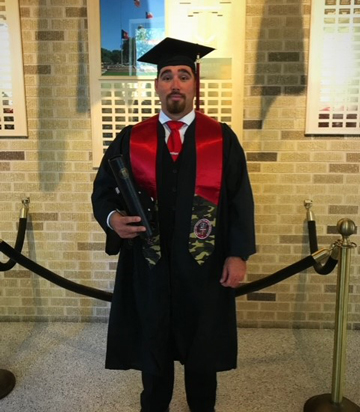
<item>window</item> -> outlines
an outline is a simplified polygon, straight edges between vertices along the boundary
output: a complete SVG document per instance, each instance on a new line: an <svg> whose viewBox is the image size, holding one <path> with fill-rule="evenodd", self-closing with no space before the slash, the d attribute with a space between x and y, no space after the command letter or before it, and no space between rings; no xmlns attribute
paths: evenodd
<svg viewBox="0 0 360 412"><path fill-rule="evenodd" d="M27 126L25 104L22 52L18 0L0 0L0 59L1 63L0 68L0 137L23 137L27 135Z"/></svg>
<svg viewBox="0 0 360 412"><path fill-rule="evenodd" d="M360 128L360 0L317 0L312 3L312 15L310 45L309 75L306 130L307 134L359 134Z"/></svg>

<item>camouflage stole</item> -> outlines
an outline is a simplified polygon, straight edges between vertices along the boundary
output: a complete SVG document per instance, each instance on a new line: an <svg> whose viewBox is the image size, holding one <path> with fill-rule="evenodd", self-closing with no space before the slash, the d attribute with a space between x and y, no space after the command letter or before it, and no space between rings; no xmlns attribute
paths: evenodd
<svg viewBox="0 0 360 412"><path fill-rule="evenodd" d="M206 116L199 112L196 113L196 152L197 152L195 193L193 203L191 226L189 237L189 250L193 257L201 266L213 252L215 245L215 233L217 209L219 201L222 178L223 166L223 137L220 123Z"/></svg>
<svg viewBox="0 0 360 412"><path fill-rule="evenodd" d="M213 252L215 244L215 232L217 208L219 201L222 177L223 161L223 137L220 123L197 111L196 116L196 163L197 167L196 174L195 191L193 203L191 224L189 236L189 251L200 266ZM156 201L157 197L156 176L157 136L158 115L157 115L133 127L130 142L130 155L133 174L138 184ZM158 261L161 255L158 235L150 242L143 242L143 253L151 267Z"/></svg>

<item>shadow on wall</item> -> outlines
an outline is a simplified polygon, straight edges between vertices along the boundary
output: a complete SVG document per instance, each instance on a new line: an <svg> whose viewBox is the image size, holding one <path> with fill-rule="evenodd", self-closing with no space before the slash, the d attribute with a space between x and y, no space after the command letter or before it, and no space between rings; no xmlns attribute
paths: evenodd
<svg viewBox="0 0 360 412"><path fill-rule="evenodd" d="M39 17L36 35L37 47L37 55L38 87L37 95L38 103L37 115L38 123L38 165L40 189L44 192L54 192L62 181L69 149L69 141L74 139L74 129L73 120L88 118L89 110L87 60L86 48L87 44L86 7L70 8L64 8L67 25L62 26L58 17L55 23L60 27L55 30L44 30L44 20ZM77 30L77 38L74 42L69 38L72 26L73 31ZM42 6L42 13L47 13L44 9L48 6ZM70 20L74 21L73 26Z"/></svg>
<svg viewBox="0 0 360 412"><path fill-rule="evenodd" d="M263 11L257 47L255 75L255 84L252 88L251 93L252 96L261 96L261 120L264 122L272 105L278 96L283 95L300 95L306 90L306 81L304 61L304 40L303 17L303 5L297 0L293 0L293 4L281 5L275 5L272 0L267 0L264 6Z"/></svg>
<svg viewBox="0 0 360 412"><path fill-rule="evenodd" d="M78 56L77 79L77 113L89 113L90 108L90 104L88 92L89 89L87 65L88 67L88 54L86 49L87 41L87 36L85 31L82 25L86 23L80 19L78 22L78 51L77 49Z"/></svg>

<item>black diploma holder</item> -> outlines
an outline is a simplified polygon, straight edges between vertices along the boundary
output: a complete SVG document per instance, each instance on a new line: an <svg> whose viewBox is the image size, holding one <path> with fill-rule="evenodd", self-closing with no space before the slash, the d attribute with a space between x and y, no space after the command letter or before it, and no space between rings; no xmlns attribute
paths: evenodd
<svg viewBox="0 0 360 412"><path fill-rule="evenodd" d="M151 224L154 220L155 212L154 207L154 203L150 197L142 191L137 191L126 166L122 154L109 159L108 161L115 178L120 193L124 200L127 214L131 216L137 216L141 217L141 222L135 224L144 226L147 231L140 233L140 236L150 239L154 236L154 231ZM147 205L144 208L142 204Z"/></svg>

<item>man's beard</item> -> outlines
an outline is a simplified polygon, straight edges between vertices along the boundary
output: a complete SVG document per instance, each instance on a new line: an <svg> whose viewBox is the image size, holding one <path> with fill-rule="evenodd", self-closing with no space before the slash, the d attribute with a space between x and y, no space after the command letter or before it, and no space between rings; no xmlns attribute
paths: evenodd
<svg viewBox="0 0 360 412"><path fill-rule="evenodd" d="M174 101L170 99L172 98L169 96L166 101L167 107L167 111L172 114L178 114L183 112L185 108L186 104L186 101L184 97L182 100L178 100Z"/></svg>

